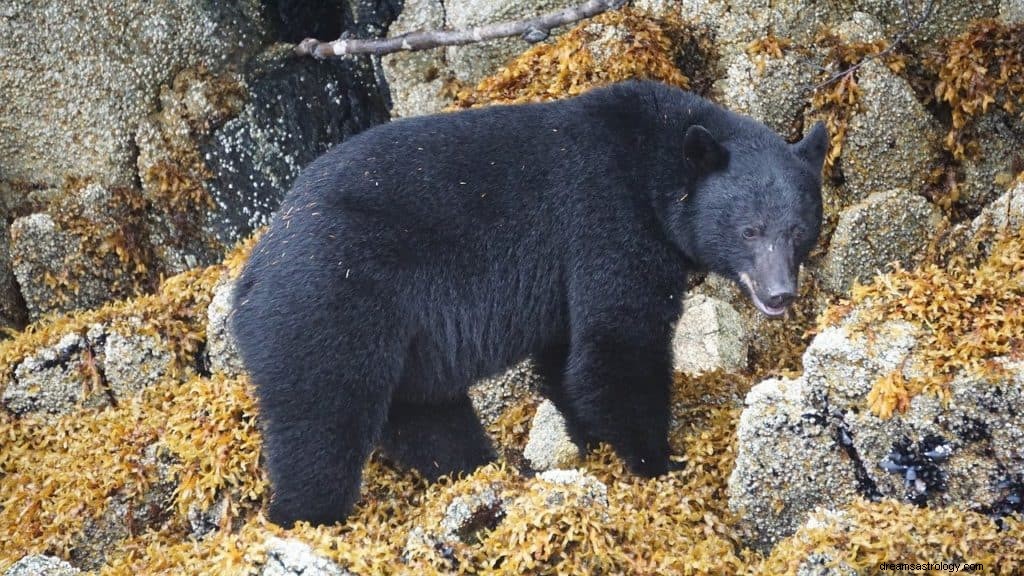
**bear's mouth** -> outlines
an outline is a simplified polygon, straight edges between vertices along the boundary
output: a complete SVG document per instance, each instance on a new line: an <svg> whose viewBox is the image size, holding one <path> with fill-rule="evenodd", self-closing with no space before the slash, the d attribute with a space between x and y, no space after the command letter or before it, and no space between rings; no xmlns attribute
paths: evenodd
<svg viewBox="0 0 1024 576"><path fill-rule="evenodd" d="M750 278L745 272L739 274L739 278L748 295L756 307L764 314L769 317L776 318L781 316L786 312L786 307L773 307L766 304L759 298Z"/></svg>

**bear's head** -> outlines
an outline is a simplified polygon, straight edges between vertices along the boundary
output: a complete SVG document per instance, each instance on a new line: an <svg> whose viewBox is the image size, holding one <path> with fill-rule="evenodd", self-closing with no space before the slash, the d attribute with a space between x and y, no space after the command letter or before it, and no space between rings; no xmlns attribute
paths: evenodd
<svg viewBox="0 0 1024 576"><path fill-rule="evenodd" d="M760 311L768 316L781 316L798 295L798 270L818 240L822 217L821 172L829 141L828 132L820 122L799 142L790 144L762 125L749 122L742 129L718 138L702 126L689 126L683 141L683 149L692 174L696 174L671 217L673 234L684 253L702 268L733 280L741 287Z"/></svg>

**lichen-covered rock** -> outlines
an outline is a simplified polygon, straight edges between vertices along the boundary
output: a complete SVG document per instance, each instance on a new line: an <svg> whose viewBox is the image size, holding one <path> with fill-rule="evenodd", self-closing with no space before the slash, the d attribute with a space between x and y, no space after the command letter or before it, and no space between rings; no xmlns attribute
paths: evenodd
<svg viewBox="0 0 1024 576"><path fill-rule="evenodd" d="M534 396L540 377L535 373L532 361L527 360L509 368L505 373L479 381L470 388L469 393L470 399L477 414L485 426L489 426L495 422L507 408L511 407Z"/></svg>
<svg viewBox="0 0 1024 576"><path fill-rule="evenodd" d="M875 499L885 497L930 507L948 507L1005 515L1016 471L1024 460L1024 414L1004 409L1024 401L1024 363L996 359L996 375L962 371L948 383L948 403L930 394L907 395L902 413L887 415L875 414L872 397L890 392L881 383L894 374L906 382L921 374L923 330L904 321L891 321L865 329L858 326L860 312L853 311L842 324L825 329L814 340L804 355L804 375L794 380L769 380L751 389L738 431L739 451L729 485L730 506L741 514L743 524L751 528L756 546L766 549L797 528L816 506L845 507L857 497Z"/></svg>
<svg viewBox="0 0 1024 576"><path fill-rule="evenodd" d="M766 55L752 55L745 52L738 52L728 58L724 66L726 70L725 77L716 83L715 90L721 94L721 103L727 108L750 116L764 123L784 136L799 137L803 110L808 104L806 89L808 71L802 58L793 52L786 52L781 59Z"/></svg>
<svg viewBox="0 0 1024 576"><path fill-rule="evenodd" d="M579 449L572 441L568 434L564 418L550 401L545 400L539 405L532 421L528 439L523 455L534 470L542 471L569 467L580 457Z"/></svg>
<svg viewBox="0 0 1024 576"><path fill-rule="evenodd" d="M178 69L202 64L217 69L266 42L270 31L263 17L262 1L210 2L203 0L113 0L99 10L89 2L53 2L34 0L13 0L5 3L0 21L0 98L5 104L0 113L0 180L61 186L67 177L87 177L105 185L131 185L135 177L133 137L137 123L151 110L159 86L168 81ZM40 49L40 38L46 38L46 49Z"/></svg>
<svg viewBox="0 0 1024 576"><path fill-rule="evenodd" d="M892 261L909 268L920 257L942 221L941 212L922 197L910 193L905 190L895 189L869 195L866 199L844 210L839 216L839 220L831 239L829 251L823 263L821 274L824 287L836 295L848 294L854 283L867 281L876 274L887 270Z"/></svg>
<svg viewBox="0 0 1024 576"><path fill-rule="evenodd" d="M481 529L492 529L506 514L505 508L506 504L500 491L500 486L484 486L483 488L470 494L454 498L447 508L439 526L441 539L449 542L457 540L463 542L470 541Z"/></svg>
<svg viewBox="0 0 1024 576"><path fill-rule="evenodd" d="M804 0L768 3L758 0L681 0L676 6L679 14L702 24L711 26L715 33L719 49L724 56L743 52L749 43L765 37L771 33L777 37L788 38L801 42L811 39L819 27L828 21L834 7L827 3Z"/></svg>
<svg viewBox="0 0 1024 576"><path fill-rule="evenodd" d="M212 299L207 311L207 322L206 331L207 339L206 352L208 365L212 372L218 372L231 376L237 376L245 373L245 368L240 357L231 331L228 322L231 311L232 295L234 287L234 282L223 277L219 283L215 286Z"/></svg>
<svg viewBox="0 0 1024 576"><path fill-rule="evenodd" d="M1017 229L1024 228L1024 181L1017 184L988 205L970 224L968 228L973 242L983 241L987 235L994 231L1011 231Z"/></svg>
<svg viewBox="0 0 1024 576"><path fill-rule="evenodd" d="M729 303L699 294L686 299L683 304L683 313L676 325L672 346L675 369L690 375L696 375L717 370L737 372L747 367L747 334L739 314Z"/></svg>
<svg viewBox="0 0 1024 576"><path fill-rule="evenodd" d="M450 72L447 68L446 52L443 48L413 52L400 52L383 56L381 62L388 85L392 102L391 113L393 117L406 117L438 113L451 103L451 97L445 97L442 93ZM420 30L436 30L445 28L445 7L440 0L406 0L401 13L388 29L389 37Z"/></svg>
<svg viewBox="0 0 1024 576"><path fill-rule="evenodd" d="M861 91L858 101L859 108L850 119L841 157L842 172L853 201L861 200L873 193L897 188L920 189L924 178L937 160L936 144L940 141L938 125L917 99L908 82L894 73L881 62L872 59L857 71L857 84Z"/></svg>
<svg viewBox="0 0 1024 576"><path fill-rule="evenodd" d="M56 557L43 555L31 555L24 557L13 564L4 572L4 576L76 576L82 572L70 564Z"/></svg>
<svg viewBox="0 0 1024 576"><path fill-rule="evenodd" d="M80 334L68 333L56 345L45 348L26 358L16 366L13 377L4 389L2 400L5 408L15 414L22 415L31 413L49 417L53 417L69 412L79 405L90 407L106 405L109 399L98 386L101 381L96 366L88 361L88 342Z"/></svg>
<svg viewBox="0 0 1024 576"><path fill-rule="evenodd" d="M228 512L230 500L226 497L222 496L215 501L212 505L206 508L195 505L189 507L187 514L188 523L191 528L191 536L197 539L202 538L214 532L222 527Z"/></svg>
<svg viewBox="0 0 1024 576"><path fill-rule="evenodd" d="M295 539L284 539L276 537L269 537L266 542L266 561L261 572L261 576L351 576L351 573L343 569L333 562L319 555L307 544Z"/></svg>
<svg viewBox="0 0 1024 576"><path fill-rule="evenodd" d="M964 178L960 188L959 203L972 212L980 210L1000 195L1005 190L1005 182L1013 178L1018 167L1024 165L1024 126L1019 118L1006 114L1001 111L994 111L979 118L971 129L972 135L969 139L977 144L977 150L963 160Z"/></svg>

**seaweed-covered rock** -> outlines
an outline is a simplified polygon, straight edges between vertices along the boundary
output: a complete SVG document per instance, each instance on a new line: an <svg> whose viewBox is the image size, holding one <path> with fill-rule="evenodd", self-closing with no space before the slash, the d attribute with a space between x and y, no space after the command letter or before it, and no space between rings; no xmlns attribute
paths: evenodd
<svg viewBox="0 0 1024 576"><path fill-rule="evenodd" d="M452 101L441 93L450 73L447 69L446 51L441 49L413 52L400 52L383 56L381 62L392 100L391 114L395 117L405 117L430 114L442 111ZM440 0L405 0L402 12L389 28L389 35L394 36L419 30L443 29L445 25L445 7Z"/></svg>
<svg viewBox="0 0 1024 576"><path fill-rule="evenodd" d="M698 294L684 300L683 313L676 325L672 346L675 369L691 376L717 370L737 372L747 367L747 334L739 313L728 303L717 299Z"/></svg>
<svg viewBox="0 0 1024 576"><path fill-rule="evenodd" d="M214 288L213 295L207 311L207 319L206 332L207 337L206 354L208 364L211 371L233 376L244 374L245 370L228 323L231 311L232 295L234 287L234 282L223 277Z"/></svg>
<svg viewBox="0 0 1024 576"><path fill-rule="evenodd" d="M98 305L107 299L109 292L102 278L98 277L99 269L74 279L76 291L58 292L58 287L69 282L67 261L82 263L85 258L80 240L71 234L59 229L51 216L43 212L16 219L11 228L11 247L13 254L13 272L18 281L30 317L37 318L48 311L55 310L88 308Z"/></svg>
<svg viewBox="0 0 1024 576"><path fill-rule="evenodd" d="M751 55L745 51L734 53L723 65L726 70L725 77L716 83L715 90L721 94L721 103L729 109L754 117L785 136L795 137L800 135L803 109L807 106L808 70L803 59L794 52L786 52L780 59L769 55Z"/></svg>
<svg viewBox="0 0 1024 576"><path fill-rule="evenodd" d="M905 42L915 48L933 44L937 41L961 33L973 20L995 16L999 9L999 0L916 0L912 1L900 0L841 0L841 8L835 14L835 22L845 18L852 9L869 13L881 23L887 37L892 38L901 36Z"/></svg>
<svg viewBox="0 0 1024 576"><path fill-rule="evenodd" d="M67 177L86 177L104 185L130 186L135 179L133 136L137 123L151 110L158 87L169 80L178 69L202 64L216 69L226 65L268 40L269 28L264 20L262 1L210 2L203 0L112 0L99 9L90 2L70 1L57 3L35 0L6 1L0 21L0 84L5 105L0 112L0 180L38 184L61 185Z"/></svg>
<svg viewBox="0 0 1024 576"><path fill-rule="evenodd" d="M937 161L936 143L940 141L938 125L917 99L908 82L895 74L881 62L872 59L858 70L857 84L861 92L858 102L859 108L850 119L841 157L842 172L853 201L861 200L873 193L895 188L920 189L929 170Z"/></svg>
<svg viewBox="0 0 1024 576"><path fill-rule="evenodd" d="M261 576L351 576L351 573L343 569L333 562L319 555L307 544L295 539L284 539L276 537L271 537L265 542L266 552L266 561L261 572Z"/></svg>
<svg viewBox="0 0 1024 576"><path fill-rule="evenodd" d="M13 564L4 572L4 576L76 576L82 572L70 564L56 557L43 555L31 555L24 557Z"/></svg>
<svg viewBox="0 0 1024 576"><path fill-rule="evenodd" d="M893 261L908 268L920 257L942 221L941 211L921 197L903 190L895 189L869 195L866 199L844 210L839 216L839 221L832 236L828 253L824 260L821 275L824 287L836 295L847 295L855 282L865 282L878 273L886 270Z"/></svg>
<svg viewBox="0 0 1024 576"><path fill-rule="evenodd" d="M133 485L125 487L109 497L107 507L100 516L87 518L81 532L73 538L71 558L75 565L87 570L96 570L106 562L109 550L118 542L138 532L157 529L170 518L177 483L171 470L171 458L160 450L158 444L151 444L144 452L138 464L140 474L157 480L142 487Z"/></svg>
<svg viewBox="0 0 1024 576"><path fill-rule="evenodd" d="M523 455L534 470L542 471L569 467L580 457L579 449L572 441L568 434L564 418L550 401L545 400L538 407L532 422L527 443L524 450Z"/></svg>
<svg viewBox="0 0 1024 576"><path fill-rule="evenodd" d="M834 7L827 3L804 0L797 0L767 4L759 0L683 0L677 4L678 13L699 23L710 26L714 31L723 55L735 54L744 51L749 43L772 34L778 37L794 39L800 42L810 39L822 23L828 21Z"/></svg>
<svg viewBox="0 0 1024 576"><path fill-rule="evenodd" d="M100 324L91 325L83 334L72 332L65 335L54 345L42 348L16 365L13 376L3 391L3 404L12 413L22 415L31 413L49 417L59 416L79 407L97 407L123 401L144 388L158 383L172 368L173 354L166 344L158 338L143 331L140 318L127 318L116 327Z"/></svg>

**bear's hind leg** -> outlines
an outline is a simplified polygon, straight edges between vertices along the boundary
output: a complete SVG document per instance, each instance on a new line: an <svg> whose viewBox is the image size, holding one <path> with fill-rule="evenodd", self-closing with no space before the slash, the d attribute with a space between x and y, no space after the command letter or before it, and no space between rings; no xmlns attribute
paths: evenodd
<svg viewBox="0 0 1024 576"><path fill-rule="evenodd" d="M414 403L395 400L391 403L382 443L383 452L403 466L415 469L432 481L444 475L462 472L468 473L494 459L495 454L490 441L474 411L468 396L464 395L454 402L439 404Z"/></svg>
<svg viewBox="0 0 1024 576"><path fill-rule="evenodd" d="M297 520L306 520L315 525L343 522L359 499L363 467L383 428L390 391L386 389L378 390L356 389L341 383L321 383L327 392L308 394L296 391L296 395L285 400L263 392L261 399L267 467L273 489L268 516L275 523L288 528Z"/></svg>

